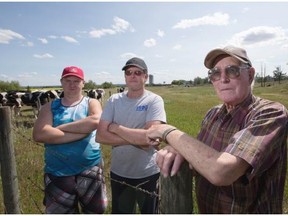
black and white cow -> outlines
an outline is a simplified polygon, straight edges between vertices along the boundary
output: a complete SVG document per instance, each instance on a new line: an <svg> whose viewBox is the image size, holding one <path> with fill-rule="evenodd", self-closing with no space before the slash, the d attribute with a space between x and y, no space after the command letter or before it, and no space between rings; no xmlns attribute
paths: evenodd
<svg viewBox="0 0 288 216"><path fill-rule="evenodd" d="M58 98L63 98L64 96L64 91L62 90L57 89L59 90L54 90L56 91L58 96L60 97Z"/></svg>
<svg viewBox="0 0 288 216"><path fill-rule="evenodd" d="M1 92L0 95L0 106L6 106L7 101L6 94L7 96L7 92Z"/></svg>
<svg viewBox="0 0 288 216"><path fill-rule="evenodd" d="M55 90L49 90L47 91L37 91L29 93L25 93L21 98L22 102L27 106L31 106L34 114L34 115L36 119L42 106L50 101L60 97L59 96Z"/></svg>
<svg viewBox="0 0 288 216"><path fill-rule="evenodd" d="M119 87L121 88L117 88L117 93L121 93L125 91L125 87Z"/></svg>
<svg viewBox="0 0 288 216"><path fill-rule="evenodd" d="M0 95L0 106L9 106L16 116L19 115L22 104L21 97L24 93L24 91L10 90L11 91L3 92Z"/></svg>
<svg viewBox="0 0 288 216"><path fill-rule="evenodd" d="M32 107L33 113L35 117L36 118L37 118L39 111L43 105L52 100L59 97L56 91L55 90L28 92L23 91L11 90L13 91L3 92L0 95L0 102L2 106L9 106L14 110L14 114L17 116L21 115L21 108L23 105L30 106Z"/></svg>
<svg viewBox="0 0 288 216"><path fill-rule="evenodd" d="M101 88L97 89L85 90L86 93L88 97L97 99L98 100L102 103L105 93L105 90L103 89L99 89Z"/></svg>

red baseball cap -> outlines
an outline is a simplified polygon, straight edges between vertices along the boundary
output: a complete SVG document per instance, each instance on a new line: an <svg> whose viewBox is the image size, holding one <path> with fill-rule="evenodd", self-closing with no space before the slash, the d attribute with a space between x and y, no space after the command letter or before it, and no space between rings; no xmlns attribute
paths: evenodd
<svg viewBox="0 0 288 216"><path fill-rule="evenodd" d="M84 80L84 74L81 68L74 66L67 66L69 67L65 67L62 73L61 79L68 76L75 76L83 80Z"/></svg>

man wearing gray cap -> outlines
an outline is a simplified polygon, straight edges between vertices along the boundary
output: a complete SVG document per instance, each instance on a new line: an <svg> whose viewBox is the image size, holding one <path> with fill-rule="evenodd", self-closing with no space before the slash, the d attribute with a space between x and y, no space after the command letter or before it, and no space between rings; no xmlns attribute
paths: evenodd
<svg viewBox="0 0 288 216"><path fill-rule="evenodd" d="M97 142L112 146L111 172L110 171L112 198L112 214L132 213L136 214L136 202L142 214L152 214L156 212L157 197L154 195L157 194L157 182L160 172L155 160L156 152L155 146L149 146L146 142L146 130L153 125L167 122L163 99L160 96L145 89L145 83L148 78L148 69L146 63L140 58L135 57L128 60L123 68L126 84L128 90L111 96L105 105L97 131Z"/></svg>
<svg viewBox="0 0 288 216"><path fill-rule="evenodd" d="M175 175L183 161L187 160L191 168L195 171L196 193L199 213L223 213L228 214L235 213L240 214L255 213L282 213L282 206L287 164L287 126L288 118L287 110L282 104L257 97L252 94L251 85L254 78L255 70L245 50L238 47L228 46L221 49L214 49L207 54L204 63L209 70L208 75L222 104L214 107L208 111L202 122L200 131L196 139L170 125L152 126L147 132L147 138L149 145L157 144L159 139L164 140L168 145L157 153L157 163L164 176Z"/></svg>

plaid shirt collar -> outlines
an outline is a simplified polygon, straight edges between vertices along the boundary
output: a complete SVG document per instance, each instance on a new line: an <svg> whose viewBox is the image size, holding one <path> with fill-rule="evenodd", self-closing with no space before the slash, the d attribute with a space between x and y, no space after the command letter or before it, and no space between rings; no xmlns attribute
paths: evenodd
<svg viewBox="0 0 288 216"><path fill-rule="evenodd" d="M243 124L243 120L251 108L250 106L256 101L256 97L254 96L250 93L247 97L230 112L228 112L226 107L225 104L222 105L219 111L218 119L220 119L223 121L227 118L233 118L235 122L239 125Z"/></svg>

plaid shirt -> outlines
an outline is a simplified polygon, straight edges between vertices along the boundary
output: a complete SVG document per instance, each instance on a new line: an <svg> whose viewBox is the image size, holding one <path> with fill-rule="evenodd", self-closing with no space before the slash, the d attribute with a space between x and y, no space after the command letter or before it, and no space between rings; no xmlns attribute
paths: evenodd
<svg viewBox="0 0 288 216"><path fill-rule="evenodd" d="M214 186L202 176L196 174L196 190L199 213L224 213L228 214L233 213L282 213L282 206L287 164L287 133L288 117L286 108L280 104L250 95L243 102L232 111L228 113L224 105L212 108L206 115L202 123L202 127L198 137L198 139L215 149L222 152L226 152L243 159L251 165L251 169L248 170L246 174L229 186Z"/></svg>

